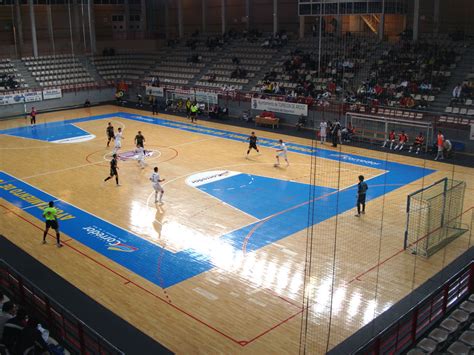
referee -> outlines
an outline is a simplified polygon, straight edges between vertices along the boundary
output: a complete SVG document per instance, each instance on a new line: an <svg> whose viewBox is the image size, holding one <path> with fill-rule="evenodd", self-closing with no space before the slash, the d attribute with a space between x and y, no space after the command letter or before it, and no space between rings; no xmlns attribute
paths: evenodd
<svg viewBox="0 0 474 355"><path fill-rule="evenodd" d="M361 213L365 215L365 211L366 191L368 190L368 186L366 182L364 181L364 177L365 176L361 175L358 177L359 181L359 182L357 186L357 213L354 217L360 217ZM361 209L361 204L362 206L362 212Z"/></svg>
<svg viewBox="0 0 474 355"><path fill-rule="evenodd" d="M58 248L59 248L63 246L60 241L60 237L59 228L57 220L57 210L54 206L54 202L50 200L49 205L49 206L45 208L43 212L43 216L45 219L46 225L45 223L45 228L43 236L43 244L46 244L46 237L48 232L50 228L54 229L56 232L56 244Z"/></svg>

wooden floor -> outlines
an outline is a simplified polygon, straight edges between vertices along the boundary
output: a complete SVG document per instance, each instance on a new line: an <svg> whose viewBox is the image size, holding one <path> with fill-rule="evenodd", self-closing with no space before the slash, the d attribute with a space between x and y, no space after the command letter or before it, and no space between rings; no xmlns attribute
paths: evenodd
<svg viewBox="0 0 474 355"><path fill-rule="evenodd" d="M293 152L289 152L290 167L274 168L275 148L262 147L260 156L254 152L246 159L247 144L184 130L159 126L117 117L109 119L84 121L75 125L97 137L91 140L72 144L58 144L0 135L0 170L170 251L177 252L192 248L211 255L214 268L166 288L151 282L74 239L74 235L63 235L65 247L57 250L52 241L45 246L41 245L43 222L5 200L1 199L0 233L112 311L175 352L184 354L201 353L295 354L299 351L307 228L248 253L245 249L237 253L218 240L221 236L258 221L260 219L186 184L186 179L197 172L228 170L285 181L310 184L311 157ZM402 251L407 194L444 177L465 181L467 185L463 221L472 225L474 194L474 169L437 162L343 146L342 152L437 170L429 175L368 202L366 215L359 219L354 217L354 210L346 211L315 225L312 261L313 276L306 284L307 291L315 296L310 308L308 340L314 353L324 353L399 300L442 268L471 245L471 234L467 233L427 260ZM109 171L108 164L111 148L105 148L105 128L108 121L125 130L122 151L133 150L133 138L140 129L146 138L146 147L155 152L142 171L134 161L119 162L121 187L115 187L113 182L102 183ZM350 162L315 158L316 185L339 190L355 184L360 173L369 179L380 174L380 169L355 165ZM38 124L112 113L120 111L146 115L141 111L104 106L96 108L72 110L39 115ZM165 189L164 204L155 206L149 176L154 165L159 166ZM310 146L311 142L301 138L281 136L276 132L256 132L260 138L278 139ZM248 134L250 129L200 121L197 125ZM24 119L0 121L0 130L27 125ZM190 123L183 118L160 114L161 118Z"/></svg>

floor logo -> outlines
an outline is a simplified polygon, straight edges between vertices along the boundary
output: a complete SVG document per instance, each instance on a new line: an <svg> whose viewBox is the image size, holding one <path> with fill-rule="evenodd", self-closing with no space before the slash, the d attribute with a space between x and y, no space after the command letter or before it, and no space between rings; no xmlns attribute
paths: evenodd
<svg viewBox="0 0 474 355"><path fill-rule="evenodd" d="M140 156L140 153L136 150L132 150L134 151L125 151L118 153L118 159L123 161L134 160L139 160ZM149 158L154 156L157 155L158 151L150 150L145 150L145 158Z"/></svg>

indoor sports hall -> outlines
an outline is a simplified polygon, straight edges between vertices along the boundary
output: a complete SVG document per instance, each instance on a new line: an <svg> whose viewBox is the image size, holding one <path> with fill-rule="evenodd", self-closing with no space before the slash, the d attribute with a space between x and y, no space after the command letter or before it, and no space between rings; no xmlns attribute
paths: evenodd
<svg viewBox="0 0 474 355"><path fill-rule="evenodd" d="M0 3L0 231L0 354L374 354L469 353L474 351L474 107L474 34L472 1L422 0L5 0Z"/></svg>

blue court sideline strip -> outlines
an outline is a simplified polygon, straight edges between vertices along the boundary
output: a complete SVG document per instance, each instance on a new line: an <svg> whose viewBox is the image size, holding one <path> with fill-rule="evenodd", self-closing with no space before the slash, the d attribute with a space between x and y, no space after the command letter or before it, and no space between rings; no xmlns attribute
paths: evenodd
<svg viewBox="0 0 474 355"><path fill-rule="evenodd" d="M274 213L277 209L264 212L268 219L265 223L257 222L221 237L218 242L224 248L214 247L206 251L190 249L175 253L170 252L104 220L63 201L59 201L57 207L64 211L60 225L62 230L71 237L161 287L169 287L213 268L217 259L221 260L224 251L230 254L224 257L231 257L237 253L241 253L244 247L248 253L307 228L309 204L295 203L294 208L289 208L283 213ZM372 200L434 172L433 170L349 154L341 154L334 151L319 149L315 152L310 146L288 143L289 151L308 155L315 154L319 157L364 166L380 169L382 174L369 180L368 201ZM4 172L0 172L0 197L21 208L29 207L38 203L35 197L42 201L58 199ZM66 121L61 124L85 122L91 120L118 117L233 140L244 141L248 136L232 132L131 114L118 113ZM320 196L314 203L315 224L354 208L355 199L355 187ZM24 211L41 220L44 206L40 204L39 208L29 208ZM214 186L201 185L201 188L223 189L227 181L213 182ZM268 147L276 147L277 140L260 139L260 145ZM232 196L236 204L242 207L243 203ZM222 199L229 199L229 195L223 194ZM291 186L286 181L279 182ZM282 194L288 192L282 189Z"/></svg>

